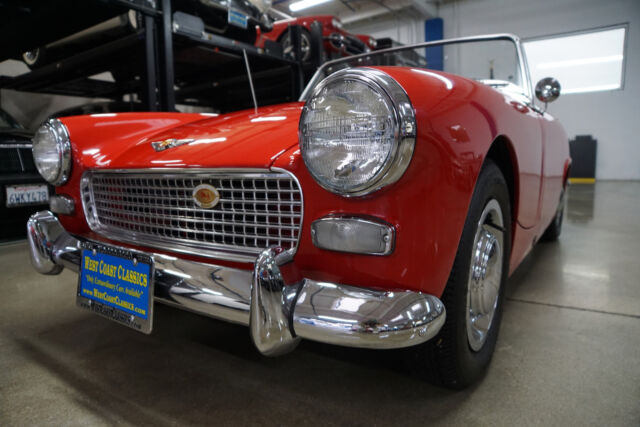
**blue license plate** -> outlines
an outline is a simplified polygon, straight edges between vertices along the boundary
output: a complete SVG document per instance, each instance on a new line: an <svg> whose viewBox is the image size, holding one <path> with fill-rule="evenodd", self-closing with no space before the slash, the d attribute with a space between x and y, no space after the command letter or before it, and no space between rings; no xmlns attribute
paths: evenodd
<svg viewBox="0 0 640 427"><path fill-rule="evenodd" d="M153 294L153 262L150 256L132 251L90 243L83 243L77 298L77 305L144 333L150 333L152 328Z"/></svg>
<svg viewBox="0 0 640 427"><path fill-rule="evenodd" d="M241 28L246 29L248 28L248 19L247 15L232 9L228 9L228 23Z"/></svg>

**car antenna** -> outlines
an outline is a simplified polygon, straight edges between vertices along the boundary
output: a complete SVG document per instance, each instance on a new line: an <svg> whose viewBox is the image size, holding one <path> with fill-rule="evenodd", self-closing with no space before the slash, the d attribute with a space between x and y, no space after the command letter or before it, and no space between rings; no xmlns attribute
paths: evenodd
<svg viewBox="0 0 640 427"><path fill-rule="evenodd" d="M257 115L258 106L254 87L252 79L252 76L250 68L247 54L245 49L243 49L243 54L249 82L252 96L254 105L254 111Z"/></svg>

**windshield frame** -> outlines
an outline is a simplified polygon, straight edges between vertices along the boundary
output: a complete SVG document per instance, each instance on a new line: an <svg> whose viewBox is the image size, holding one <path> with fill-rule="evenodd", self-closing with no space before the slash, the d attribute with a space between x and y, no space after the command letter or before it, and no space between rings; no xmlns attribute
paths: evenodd
<svg viewBox="0 0 640 427"><path fill-rule="evenodd" d="M390 53L449 44L459 44L463 43L488 41L505 40L513 42L515 46L518 64L523 81L524 94L533 106L533 92L528 68L523 48L519 37L509 33L494 34L453 38L394 47L341 58L326 62L316 71L300 96L299 101L304 102L310 97L317 84L325 78L325 70L328 68L338 64L376 55L382 55Z"/></svg>

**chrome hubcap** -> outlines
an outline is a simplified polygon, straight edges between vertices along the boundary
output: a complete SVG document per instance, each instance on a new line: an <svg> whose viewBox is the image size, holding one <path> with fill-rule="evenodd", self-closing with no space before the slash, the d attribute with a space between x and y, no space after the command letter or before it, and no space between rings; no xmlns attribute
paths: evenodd
<svg viewBox="0 0 640 427"><path fill-rule="evenodd" d="M466 325L468 341L472 350L479 351L485 342L492 323L497 306L502 276L503 254L504 222L501 209L497 200L493 199L488 202L481 215L474 238L471 263L467 288L466 319Z"/></svg>

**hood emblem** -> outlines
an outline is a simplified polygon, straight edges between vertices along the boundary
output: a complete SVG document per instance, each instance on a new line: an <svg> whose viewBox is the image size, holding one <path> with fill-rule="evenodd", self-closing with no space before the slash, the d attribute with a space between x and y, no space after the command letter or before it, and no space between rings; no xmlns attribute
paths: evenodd
<svg viewBox="0 0 640 427"><path fill-rule="evenodd" d="M171 138L160 141L150 142L155 151L163 151L167 149L172 148L195 141L195 140L191 138L185 139L179 139Z"/></svg>
<svg viewBox="0 0 640 427"><path fill-rule="evenodd" d="M193 189L192 196L194 201L199 207L203 208L208 209L212 208L218 204L220 197L218 190L214 187L208 184L200 184Z"/></svg>

